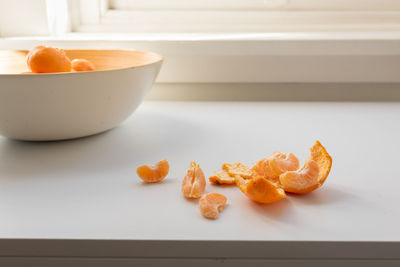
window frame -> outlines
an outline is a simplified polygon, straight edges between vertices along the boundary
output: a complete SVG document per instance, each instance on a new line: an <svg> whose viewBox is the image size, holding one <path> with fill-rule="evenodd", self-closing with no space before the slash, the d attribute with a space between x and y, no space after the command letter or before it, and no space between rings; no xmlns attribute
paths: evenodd
<svg viewBox="0 0 400 267"><path fill-rule="evenodd" d="M51 36L23 37L0 38L0 49L28 49L36 45L45 44L63 48L114 49L127 49L150 50L162 54L165 59L164 65L159 75L158 82L165 83L286 83L333 82L400 82L400 31L352 32L298 32L254 33L213 33L207 32L199 34L181 33L172 34L168 33L125 33L119 34L101 33L69 32L74 26L74 17L90 13L82 13L82 8L70 14L70 29L63 28L53 31ZM108 11L104 8L105 0L90 0L92 4L97 4L97 9L83 8L87 12L91 13L86 19L95 22ZM61 0L67 2L70 8L85 1L71 0Z"/></svg>

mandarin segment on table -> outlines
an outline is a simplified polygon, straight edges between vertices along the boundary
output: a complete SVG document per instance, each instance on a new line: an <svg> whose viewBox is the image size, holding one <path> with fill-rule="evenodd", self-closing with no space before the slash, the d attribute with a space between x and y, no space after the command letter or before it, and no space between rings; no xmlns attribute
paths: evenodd
<svg viewBox="0 0 400 267"><path fill-rule="evenodd" d="M225 207L227 200L227 199L224 195L217 193L210 193L203 195L200 199L199 204L199 208L201 213L205 218L212 219L217 219L217 218L219 214Z"/></svg>
<svg viewBox="0 0 400 267"><path fill-rule="evenodd" d="M275 152L268 157L260 160L251 168L258 174L262 176L267 179L275 183L279 183L279 176L284 173L288 171L293 171L299 169L299 161L296 156L292 153L288 153L288 154L280 152Z"/></svg>
<svg viewBox="0 0 400 267"><path fill-rule="evenodd" d="M283 189L287 192L295 193L299 193L299 194L308 192L307 189L317 184L318 180L319 168L318 164L315 161L308 159L301 168L295 171L289 171L282 174L279 178L280 183Z"/></svg>
<svg viewBox="0 0 400 267"><path fill-rule="evenodd" d="M206 184L205 176L204 175L203 171L200 167L196 162L192 161L190 165L190 167L185 176L182 182L182 192L185 198L200 198L203 194L205 190Z"/></svg>
<svg viewBox="0 0 400 267"><path fill-rule="evenodd" d="M156 183L160 182L168 175L169 169L170 168L167 159L164 159L160 161L155 165L143 165L137 168L137 171L136 169L137 174L144 182L149 183Z"/></svg>

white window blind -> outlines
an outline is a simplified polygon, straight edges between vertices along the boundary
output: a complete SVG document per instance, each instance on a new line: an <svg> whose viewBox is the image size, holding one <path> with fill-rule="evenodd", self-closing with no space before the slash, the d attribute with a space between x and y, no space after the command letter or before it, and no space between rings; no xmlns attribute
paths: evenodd
<svg viewBox="0 0 400 267"><path fill-rule="evenodd" d="M204 0L198 1L190 0L40 0L2 0L0 11L0 35L5 36L19 36L47 34L58 35L71 32L88 33L209 33L310 32L387 32L400 31L400 0L337 0L333 1L323 0Z"/></svg>
<svg viewBox="0 0 400 267"><path fill-rule="evenodd" d="M396 0L336 0L332 1L326 0L203 0L199 1L191 0L109 0L109 7L112 9L126 10L149 9L234 9L289 9L294 10L298 9L317 10L391 10L400 8L400 1Z"/></svg>
<svg viewBox="0 0 400 267"><path fill-rule="evenodd" d="M334 1L320 0L204 0L200 1L188 0L91 0L81 1L71 0L78 3L74 5L79 8L79 16L74 15L73 31L80 32L156 33L171 33L226 32L230 33L243 32L295 32L346 31L392 31L400 29L400 0L338 0Z"/></svg>
<svg viewBox="0 0 400 267"><path fill-rule="evenodd" d="M277 8L282 6L288 2L285 0L204 0L200 1L188 0L135 0L131 1L121 0L110 0L109 5L111 9L127 10L150 9L223 9L264 8Z"/></svg>

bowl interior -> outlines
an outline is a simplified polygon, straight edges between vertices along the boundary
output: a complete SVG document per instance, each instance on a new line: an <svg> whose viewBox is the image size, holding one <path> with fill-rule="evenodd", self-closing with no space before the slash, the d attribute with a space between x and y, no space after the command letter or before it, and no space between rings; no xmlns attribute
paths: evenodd
<svg viewBox="0 0 400 267"><path fill-rule="evenodd" d="M141 66L151 64L162 60L162 56L152 52L133 50L64 50L70 59L83 58L92 62L95 66L97 70L106 70L121 69ZM0 50L0 74L21 74L29 70L26 64L26 56L29 51L23 50Z"/></svg>

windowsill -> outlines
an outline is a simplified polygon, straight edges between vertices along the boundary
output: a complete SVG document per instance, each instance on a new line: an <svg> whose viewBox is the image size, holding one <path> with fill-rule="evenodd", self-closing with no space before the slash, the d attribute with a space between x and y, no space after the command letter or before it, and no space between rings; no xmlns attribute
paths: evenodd
<svg viewBox="0 0 400 267"><path fill-rule="evenodd" d="M320 102L400 102L400 88L398 83L286 83L282 82L280 83L155 83L146 96L146 101L242 101L249 101L254 102L263 101L274 102L278 101L293 102L305 101Z"/></svg>
<svg viewBox="0 0 400 267"><path fill-rule="evenodd" d="M150 50L164 55L165 62L159 77L158 82L189 83L212 83L217 82L232 83L299 82L303 83L312 82L400 82L400 32L312 32L308 33L246 33L160 34L153 33L145 34L73 33L57 37L13 37L0 39L0 49L28 49L36 45L45 44L64 48L101 49L129 49Z"/></svg>

